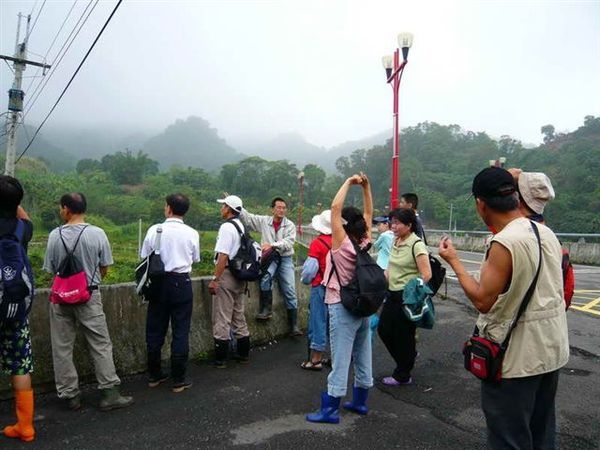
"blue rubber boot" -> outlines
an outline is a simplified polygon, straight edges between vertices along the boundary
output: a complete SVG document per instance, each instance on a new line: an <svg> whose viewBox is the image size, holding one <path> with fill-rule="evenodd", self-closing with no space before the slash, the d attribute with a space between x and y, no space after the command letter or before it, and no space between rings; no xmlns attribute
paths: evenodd
<svg viewBox="0 0 600 450"><path fill-rule="evenodd" d="M345 409L356 413L362 415L366 415L368 412L368 406L367 408L366 403L368 396L368 388L353 387L353 398L351 402L346 402L342 405Z"/></svg>
<svg viewBox="0 0 600 450"><path fill-rule="evenodd" d="M331 423L335 424L339 423L339 412L340 398L329 396L327 392L321 392L321 408L314 413L308 414L307 413L306 420L310 422L323 423Z"/></svg>

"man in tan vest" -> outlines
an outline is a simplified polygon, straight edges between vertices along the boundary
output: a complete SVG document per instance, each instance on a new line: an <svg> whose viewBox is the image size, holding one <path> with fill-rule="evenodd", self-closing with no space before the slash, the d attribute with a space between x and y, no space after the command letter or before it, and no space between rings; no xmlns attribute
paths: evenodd
<svg viewBox="0 0 600 450"><path fill-rule="evenodd" d="M554 233L544 225L538 224L542 250L542 263L535 289L527 307L513 330L503 362L501 381L482 381L481 396L488 432L488 447L493 449L516 448L555 448L555 401L559 369L567 363L569 355L568 332L563 300L563 288L561 280L561 247ZM469 275L460 261L450 239L441 240L439 247L440 256L451 265L466 295L480 313L477 323L480 335L497 343L502 342L536 273L539 257L538 243L529 220L520 214L518 194L511 173L501 168L493 167L484 169L474 179L472 189L478 214L493 233L478 280Z"/></svg>

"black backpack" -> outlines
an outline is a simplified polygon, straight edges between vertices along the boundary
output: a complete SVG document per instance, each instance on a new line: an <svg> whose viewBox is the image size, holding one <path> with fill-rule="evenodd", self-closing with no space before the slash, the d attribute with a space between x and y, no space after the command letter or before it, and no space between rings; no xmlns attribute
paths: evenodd
<svg viewBox="0 0 600 450"><path fill-rule="evenodd" d="M445 279L446 273L446 268L444 268L439 260L430 253L428 251L428 257L431 269L432 274L431 278L427 284L432 291L434 296L437 292ZM419 239L412 245L412 252L413 258L416 264L416 258L414 252L414 248L417 243L423 240Z"/></svg>
<svg viewBox="0 0 600 450"><path fill-rule="evenodd" d="M353 314L360 317L369 317L377 311L386 297L388 284L383 269L376 263L368 252L368 248L362 249L353 243L357 256L355 274L351 281L345 286L341 286L340 294L342 305ZM334 271L339 281L339 278L333 256L333 254L330 254L332 268L328 282L328 284Z"/></svg>
<svg viewBox="0 0 600 450"><path fill-rule="evenodd" d="M226 222L233 224L241 237L240 247L237 253L234 257L229 259L228 267L233 276L242 281L257 281L261 276L261 257L262 253L260 245L246 232L242 232L240 228L233 218Z"/></svg>
<svg viewBox="0 0 600 450"><path fill-rule="evenodd" d="M0 325L6 321L21 321L26 318L31 308L34 296L34 280L30 262L23 244L25 229L24 221L18 219L15 231L0 237Z"/></svg>

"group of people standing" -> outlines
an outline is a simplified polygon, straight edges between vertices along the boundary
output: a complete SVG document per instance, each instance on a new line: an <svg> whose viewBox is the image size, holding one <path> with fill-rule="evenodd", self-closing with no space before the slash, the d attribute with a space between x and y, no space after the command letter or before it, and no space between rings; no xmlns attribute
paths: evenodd
<svg viewBox="0 0 600 450"><path fill-rule="evenodd" d="M481 171L473 180L472 189L476 210L492 234L477 279L466 271L450 239L443 238L438 245L439 254L452 267L465 294L479 312L475 335L501 346L510 336L497 378L481 380L482 408L486 416L489 448L556 448L555 400L559 371L568 361L569 350L560 244L554 233L544 225L543 211L547 202L554 198L554 190L546 174L491 167ZM310 422L338 423L340 419L340 400L346 395L349 366L353 363L354 375L352 399L341 406L348 411L363 415L368 413L367 403L369 388L373 386L370 324L377 323L378 334L397 365L394 372L381 380L384 385L396 386L412 384L412 372L417 352L415 346L415 325L402 310L404 287L417 277L426 283L432 275L422 225L406 198L388 216L372 219L373 210L369 180L363 173L347 178L333 200L331 211L313 219L313 226L320 234L311 244L309 258L303 269L303 282L318 281L311 288L309 331L312 351L309 360L301 364L304 369L319 370L326 344L322 338L323 323L329 321L329 345L332 357L332 369L327 379L327 390L321 393L321 408L305 417ZM381 309L379 319L355 316L341 304L340 289L349 283L356 271L357 251L370 245L372 220L380 234L374 245L378 253L378 262L385 271L388 281L388 295ZM343 203L351 185L362 186L364 211ZM325 239L330 233L331 251L323 252ZM323 225L328 213L331 217L331 233ZM321 298L327 308L327 314L322 311Z"/></svg>
<svg viewBox="0 0 600 450"><path fill-rule="evenodd" d="M373 384L372 361L372 330L376 329L397 367L381 382L392 387L411 384L416 352L415 325L402 311L404 287L418 277L426 284L432 276L422 223L416 212L419 200L415 194L403 194L399 208L374 219L370 179L362 173L346 178L332 201L331 209L313 217L312 226L321 234L312 241L300 279L311 286L308 336L311 356L300 367L309 370L322 370L329 347L332 367L318 411L305 416L311 422L339 423L341 398L346 396L350 364L355 369L351 400L342 405L346 410L363 415L368 413L368 393ZM488 426L488 442L492 448L554 448L555 421L554 404L559 370L568 360L568 340L560 271L561 247L555 235L544 225L538 224L542 252L539 279L526 312L516 326L502 366L502 382L482 381L482 403ZM439 242L439 254L451 265L465 293L480 313L477 325L480 335L501 343L537 267L538 247L531 220L543 221L543 207L554 194L546 176L488 167L474 177L472 189L477 212L493 234L477 280L463 268L450 239ZM272 319L273 281L277 279L286 309L290 335L300 336L293 256L296 228L287 217L287 201L278 197L271 202L272 215L255 215L244 209L241 197L226 194L219 202L222 221L216 241L214 275L208 286L212 299L212 320L216 368L224 368L231 357L242 363L249 361L250 337L244 309L245 282L233 274L228 265L243 247L246 231L260 231L264 269L260 279L259 312L255 319L263 322ZM87 203L83 193L69 193L60 198L60 214L64 224L50 233L43 269L55 274L67 254L76 254L83 265L91 294L86 302L70 305L51 303L50 314L55 381L58 395L70 409L81 409L81 395L72 355L77 325L81 326L92 356L101 396L100 409L108 410L130 406L134 398L121 395L112 353L112 347L98 287L113 261L105 231L85 222ZM148 387L153 388L171 378L173 392L180 393L193 386L187 375L193 296L190 276L193 263L200 260L199 233L183 222L191 202L184 194L172 194L165 198L165 221L149 228L139 256L158 252L166 273L149 301L146 328ZM21 321L4 321L0 326L0 335L4 337L0 363L12 376L18 422L4 429L4 435L29 441L34 439L31 343L27 318ZM341 303L340 292L355 277L357 253L374 246L378 252L378 263L388 279L387 297L378 317L357 317ZM34 226L20 205L24 192L17 179L0 175L0 236L18 234L25 250ZM170 323L172 331L170 376L162 368L162 349ZM353 185L362 189L363 209L345 205L346 196ZM372 243L372 224L378 225L379 237Z"/></svg>

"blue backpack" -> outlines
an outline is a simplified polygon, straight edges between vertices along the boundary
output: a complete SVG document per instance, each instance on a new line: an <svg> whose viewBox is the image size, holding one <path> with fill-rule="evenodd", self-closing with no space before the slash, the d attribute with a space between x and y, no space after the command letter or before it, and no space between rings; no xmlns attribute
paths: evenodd
<svg viewBox="0 0 600 450"><path fill-rule="evenodd" d="M31 308L34 295L34 287L33 274L30 263L23 244L25 225L23 221L19 219L14 232L0 236L0 324L9 321L21 321L26 318Z"/></svg>

